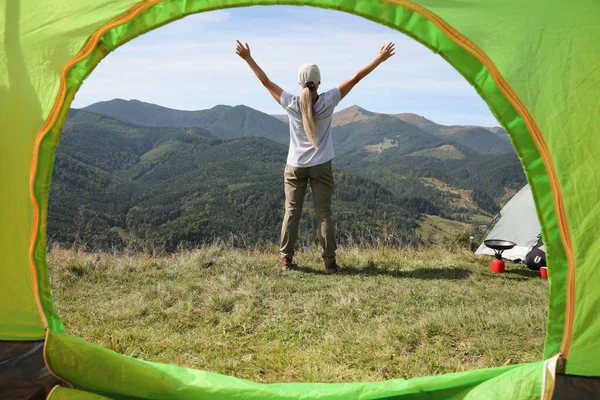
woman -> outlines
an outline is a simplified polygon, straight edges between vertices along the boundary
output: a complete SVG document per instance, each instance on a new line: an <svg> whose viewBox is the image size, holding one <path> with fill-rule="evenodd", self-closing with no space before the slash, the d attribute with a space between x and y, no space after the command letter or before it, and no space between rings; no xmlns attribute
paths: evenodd
<svg viewBox="0 0 600 400"><path fill-rule="evenodd" d="M321 81L319 68L313 64L303 64L298 71L298 81L302 89L300 98L282 90L279 86L272 82L252 58L248 44L243 45L238 39L235 52L247 62L251 69L273 97L285 110L289 116L290 134L290 144L284 176L285 199L285 215L282 228L280 247L280 268L285 271L295 266L292 261L307 184L310 182L318 224L318 237L323 250L322 256L327 274L336 273L340 270L335 257L336 245L331 206L334 185L331 161L334 156L331 134L331 123L334 110L337 105L352 89L357 83L383 62L395 54L395 46L392 42L381 47L378 56L349 79L329 91L318 94L318 89Z"/></svg>

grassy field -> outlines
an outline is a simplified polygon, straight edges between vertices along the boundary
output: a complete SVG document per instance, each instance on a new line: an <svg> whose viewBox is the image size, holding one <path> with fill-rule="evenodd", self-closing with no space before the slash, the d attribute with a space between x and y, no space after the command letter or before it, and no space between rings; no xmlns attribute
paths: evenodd
<svg viewBox="0 0 600 400"><path fill-rule="evenodd" d="M435 215L425 215L418 229L420 236L431 243L441 243L451 241L459 234L463 233L470 232L471 226L466 223L443 218Z"/></svg>
<svg viewBox="0 0 600 400"><path fill-rule="evenodd" d="M547 307L547 282L519 266L508 265L506 274L496 276L488 271L489 258L479 258L464 250L439 247L425 250L403 249L342 249L337 257L345 272L339 275L324 275L318 252L308 250L298 255L299 270L281 272L276 266L276 253L272 250L238 250L211 248L162 257L140 255L86 254L54 248L49 255L52 284L58 312L64 320L67 332L130 356L227 374L262 382L295 381L369 381L393 378L406 378L541 360Z"/></svg>

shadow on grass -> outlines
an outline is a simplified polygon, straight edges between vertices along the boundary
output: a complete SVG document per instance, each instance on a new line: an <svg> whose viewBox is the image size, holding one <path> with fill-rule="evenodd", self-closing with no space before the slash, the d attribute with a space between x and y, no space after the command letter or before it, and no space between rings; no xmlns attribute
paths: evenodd
<svg viewBox="0 0 600 400"><path fill-rule="evenodd" d="M504 273L511 274L530 278L533 277L539 278L540 277L540 273L539 271L531 270L527 268L521 267L516 267L513 269L506 269Z"/></svg>
<svg viewBox="0 0 600 400"><path fill-rule="evenodd" d="M517 266L513 268L507 268L504 273L512 280L517 280L522 281L534 279L541 279L539 271L531 270L527 268Z"/></svg>
<svg viewBox="0 0 600 400"><path fill-rule="evenodd" d="M399 278L409 278L429 280L443 279L444 280L451 280L466 279L471 274L470 270L462 268L450 268L446 269L432 268L419 268L412 270L390 270L373 267L359 268L345 266L340 268L340 272L336 275L349 275L372 276L384 275ZM296 271L320 275L325 275L325 271L302 266L299 266L293 269Z"/></svg>

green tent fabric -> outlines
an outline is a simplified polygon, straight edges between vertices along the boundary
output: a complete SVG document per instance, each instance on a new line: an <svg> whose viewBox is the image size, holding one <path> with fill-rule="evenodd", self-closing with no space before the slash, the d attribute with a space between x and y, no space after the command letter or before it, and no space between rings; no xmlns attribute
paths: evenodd
<svg viewBox="0 0 600 400"><path fill-rule="evenodd" d="M600 270L595 265L600 253L600 241L597 231L600 220L600 157L596 157L600 146L600 95L600 3L596 0L471 0L60 0L46 1L0 0L0 171L0 249L3 278L0 282L0 340L46 340L46 360L58 376L71 382L76 389L110 398L192 398L194 393L220 398L388 398L426 392L432 398L468 398L469 394L478 392L477 398L497 398L507 387L515 390L513 398L534 398L542 395L542 362L506 369L495 369L406 381L391 381L345 387L335 384L287 384L264 386L217 375L156 364L140 363L65 335L61 320L54 311L46 260L46 217L54 154L59 140L61 127L76 91L98 62L114 49L141 34L189 14L229 7L286 4L328 8L359 15L407 34L444 58L475 87L509 135L523 166L533 194L546 245L550 279L550 299L544 359L560 354L562 368L567 375L600 376L599 324L595 316L600 302ZM107 383L89 361L96 358L106 359L105 368L115 380ZM163 383L151 394L144 392L158 375ZM52 398L74 398L66 390L55 390Z"/></svg>
<svg viewBox="0 0 600 400"><path fill-rule="evenodd" d="M510 366L407 380L398 379L383 382L326 384L322 383L291 383L263 384L203 371L196 371L174 366L158 364L123 356L90 344L81 339L63 334L51 333L47 345L47 355L50 359L49 366L54 372L71 382L84 382L85 389L112 398L118 386L119 398L136 399L156 399L171 398L189 400L201 398L225 400L232 399L289 399L308 398L333 400L354 399L380 399L408 397L413 400L432 399L432 393L439 399L477 399L486 396L491 399L520 398L526 399L539 396L543 374L543 362L514 366ZM484 385L503 389L496 392L486 390ZM70 354L68 358L60 355L68 350Z"/></svg>

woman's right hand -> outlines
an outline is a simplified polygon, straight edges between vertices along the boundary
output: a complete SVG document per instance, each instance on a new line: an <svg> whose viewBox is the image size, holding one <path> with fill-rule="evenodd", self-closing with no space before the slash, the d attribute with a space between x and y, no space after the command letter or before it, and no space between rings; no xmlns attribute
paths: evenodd
<svg viewBox="0 0 600 400"><path fill-rule="evenodd" d="M395 45L392 41L386 45L382 46L377 57L378 62L383 62L385 61L395 54Z"/></svg>

